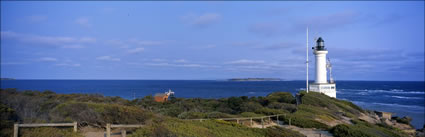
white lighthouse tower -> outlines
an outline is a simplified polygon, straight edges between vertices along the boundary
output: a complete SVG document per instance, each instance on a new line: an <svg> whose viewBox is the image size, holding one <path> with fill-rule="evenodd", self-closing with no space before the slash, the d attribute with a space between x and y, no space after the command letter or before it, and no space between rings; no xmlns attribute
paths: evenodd
<svg viewBox="0 0 425 137"><path fill-rule="evenodd" d="M324 46L324 40L320 37L316 40L316 45L317 46L313 47L313 52L315 56L315 74L316 72L315 78L315 82L309 85L309 91L319 92L329 96L332 97L336 98L336 85L331 77L331 71L329 71L330 79L330 81L327 80L327 69L331 70L331 65L329 60L327 60L326 55L328 52L326 48Z"/></svg>

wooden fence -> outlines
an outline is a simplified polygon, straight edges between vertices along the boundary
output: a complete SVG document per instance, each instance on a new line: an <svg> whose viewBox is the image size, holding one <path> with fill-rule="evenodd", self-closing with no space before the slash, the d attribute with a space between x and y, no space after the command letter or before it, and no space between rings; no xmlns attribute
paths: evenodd
<svg viewBox="0 0 425 137"><path fill-rule="evenodd" d="M256 117L247 117L231 118L214 118L217 120L232 121L236 121L239 125L240 121L245 120L250 120L250 126L254 125L253 124L253 120L256 119L261 119L261 124L263 129L264 127L264 119L269 119L267 120L271 121L271 117L276 117L277 123L279 123L279 116L285 115L287 114L279 114L275 115L264 116ZM202 122L202 121L206 120L210 120L208 119L186 119L189 120L194 120L198 121L198 120ZM289 119L289 126L291 123L291 119Z"/></svg>
<svg viewBox="0 0 425 137"><path fill-rule="evenodd" d="M20 127L54 127L69 126L73 126L74 128L74 132L77 132L77 122L72 122L74 123L54 123L34 124L14 124L14 136L12 137L18 137L19 126ZM268 119L270 122L272 117L276 117L276 120L278 124L279 122L279 116L286 115L284 114L277 114L279 115L274 115L255 117L249 117L229 118L214 118L218 120L231 121L236 121L239 125L241 121L246 120L250 120L250 126L254 125L253 124L253 120L257 119L261 119L261 124L263 129L264 127L264 119ZM146 125L134 124L125 124L127 125L121 124L109 124L109 122L106 126L106 135L107 137L111 137L111 128L137 128L143 127ZM126 130L122 129L121 132L122 137L126 137ZM200 120L198 121L211 120L209 119L185 119L188 120ZM291 119L289 119L289 125L291 125Z"/></svg>
<svg viewBox="0 0 425 137"><path fill-rule="evenodd" d="M74 131L75 132L77 132L77 122L72 122L74 123L45 123L29 124L14 124L14 132L13 137L18 137L19 132L19 128L22 127L69 127L67 126L72 127L73 125Z"/></svg>
<svg viewBox="0 0 425 137"><path fill-rule="evenodd" d="M109 137L111 136L111 128L137 128L145 126L143 125L139 125L135 124L131 125L113 124L109 124L109 122L106 126L106 136ZM121 132L122 137L126 137L126 130L124 129L122 129Z"/></svg>

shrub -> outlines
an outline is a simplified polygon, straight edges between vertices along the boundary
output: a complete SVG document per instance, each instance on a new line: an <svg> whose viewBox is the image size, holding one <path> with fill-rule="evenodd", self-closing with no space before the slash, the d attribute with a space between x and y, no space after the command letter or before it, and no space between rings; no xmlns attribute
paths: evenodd
<svg viewBox="0 0 425 137"><path fill-rule="evenodd" d="M393 117L391 118L395 120L399 123L401 123L405 124L410 125L410 123L412 119L413 118L411 118L407 116L406 116L402 118L397 117Z"/></svg>
<svg viewBox="0 0 425 137"><path fill-rule="evenodd" d="M152 113L148 112L136 107L117 105L113 104L91 103L73 102L64 103L59 105L52 110L51 114L53 121L58 122L71 122L68 120L77 121L80 123L86 123L91 124L95 126L104 126L108 123L131 124L139 124L144 123L146 119L153 117Z"/></svg>
<svg viewBox="0 0 425 137"><path fill-rule="evenodd" d="M244 112L253 112L259 109L263 108L264 107L260 104L256 102L244 102L240 107L241 111Z"/></svg>
<svg viewBox="0 0 425 137"><path fill-rule="evenodd" d="M185 112L181 113L179 116L178 114L178 118L183 119L192 119L205 118L207 115L205 113L199 112Z"/></svg>
<svg viewBox="0 0 425 137"><path fill-rule="evenodd" d="M231 118L236 116L232 115L220 112L208 112L210 113L206 113L208 119L209 118Z"/></svg>
<svg viewBox="0 0 425 137"><path fill-rule="evenodd" d="M258 117L263 116L265 115L259 114L258 114L251 112L244 112L240 114L242 117Z"/></svg>
<svg viewBox="0 0 425 137"><path fill-rule="evenodd" d="M296 102L295 97L289 92L274 92L266 96L267 100L269 100L269 104L271 102L273 102L287 103L294 104Z"/></svg>
<svg viewBox="0 0 425 137"><path fill-rule="evenodd" d="M270 103L267 107L273 109L282 109L289 112L295 112L297 109L296 105L292 104L285 103L274 102Z"/></svg>
<svg viewBox="0 0 425 137"><path fill-rule="evenodd" d="M341 124L332 128L330 131L335 137L375 137L372 135L368 135L370 134L365 133L358 129L345 124Z"/></svg>
<svg viewBox="0 0 425 137"><path fill-rule="evenodd" d="M303 128L310 128L323 129L327 130L329 127L327 125L310 118L305 118L304 116L292 115L288 115L283 117L283 121L286 123L290 123L288 122L291 121L291 125L294 125Z"/></svg>
<svg viewBox="0 0 425 137"><path fill-rule="evenodd" d="M408 136L407 134L400 130L396 128L394 128L390 126L380 125L382 126L376 125L375 125L362 121L354 120L351 122L355 125L351 125L341 124L333 127L330 131L334 136L339 137L357 137L361 136L368 137L389 137L387 136L396 137L404 137Z"/></svg>
<svg viewBox="0 0 425 137"><path fill-rule="evenodd" d="M282 110L272 109L263 107L263 108L257 110L254 112L258 114L271 115L282 114L287 113L286 111Z"/></svg>
<svg viewBox="0 0 425 137"><path fill-rule="evenodd" d="M233 122L229 122L220 120L207 120L202 122L196 121L186 121L175 119L164 119L164 121L159 123L160 122L151 123L152 125L147 126L143 128L138 129L130 136L133 137L188 137L279 137L290 137L299 137L303 136L300 133L286 129L278 127L271 127L264 129L254 128L250 128ZM155 131L160 133L156 134L155 135ZM161 130L162 132L158 132Z"/></svg>

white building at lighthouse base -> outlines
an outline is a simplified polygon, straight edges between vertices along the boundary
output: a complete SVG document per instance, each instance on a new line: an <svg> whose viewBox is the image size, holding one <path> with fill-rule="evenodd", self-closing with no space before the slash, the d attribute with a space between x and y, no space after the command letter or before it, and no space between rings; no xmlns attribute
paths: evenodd
<svg viewBox="0 0 425 137"><path fill-rule="evenodd" d="M317 92L322 93L328 96L336 98L336 84L334 83L311 83L309 86L309 91Z"/></svg>

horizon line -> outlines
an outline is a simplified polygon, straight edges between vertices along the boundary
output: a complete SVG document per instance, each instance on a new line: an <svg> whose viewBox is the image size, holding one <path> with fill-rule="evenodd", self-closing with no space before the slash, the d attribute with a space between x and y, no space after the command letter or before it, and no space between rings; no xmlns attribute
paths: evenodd
<svg viewBox="0 0 425 137"><path fill-rule="evenodd" d="M1 78L2 82L4 80L159 80L172 80L179 81L177 80L186 81L198 80L201 81L227 81L234 78L230 78L208 79L65 79L59 79L41 78ZM393 82L425 82L425 80L337 80L340 81L379 81L386 82L384 81ZM289 80L278 78L282 80L276 80L279 81L305 81L305 79L293 79ZM308 80L311 81L315 81L313 80ZM266 79L265 81L267 81ZM254 80L253 82L255 82ZM335 82L337 82L336 80Z"/></svg>

